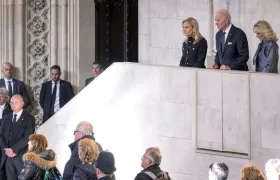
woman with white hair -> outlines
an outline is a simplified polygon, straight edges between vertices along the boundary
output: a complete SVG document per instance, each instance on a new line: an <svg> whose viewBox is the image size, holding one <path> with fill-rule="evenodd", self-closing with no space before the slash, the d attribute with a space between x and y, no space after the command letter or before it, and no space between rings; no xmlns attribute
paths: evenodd
<svg viewBox="0 0 280 180"><path fill-rule="evenodd" d="M280 159L270 159L265 165L265 172L267 179L268 180L280 180Z"/></svg>
<svg viewBox="0 0 280 180"><path fill-rule="evenodd" d="M253 30L255 34L256 32L256 37L262 42L260 42L253 59L253 63L256 67L256 72L277 73L278 73L278 61L279 57L278 50L279 49L278 45L276 41L278 40L276 35L271 26L267 21L261 20L254 25Z"/></svg>

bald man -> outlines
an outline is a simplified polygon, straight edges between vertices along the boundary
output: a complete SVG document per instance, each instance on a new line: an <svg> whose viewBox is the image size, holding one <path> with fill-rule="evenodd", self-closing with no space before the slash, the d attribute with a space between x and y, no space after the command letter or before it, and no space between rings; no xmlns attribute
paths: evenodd
<svg viewBox="0 0 280 180"><path fill-rule="evenodd" d="M247 60L248 62L249 56L248 41L245 33L240 29L231 24L231 16L229 12L225 9L221 9L216 13L215 20L217 26L219 30L216 34L216 46L217 52L215 58L215 62L212 66L213 69L230 70L235 70L248 71Z"/></svg>
<svg viewBox="0 0 280 180"><path fill-rule="evenodd" d="M6 61L3 65L2 69L2 73L4 77L0 79L0 88L2 87L7 89L9 97L10 99L13 95L17 94L21 95L23 97L24 101L24 108L28 106L30 101L29 100L29 96L26 90L24 83L21 81L13 78L13 66L11 63L7 62Z"/></svg>
<svg viewBox="0 0 280 180"><path fill-rule="evenodd" d="M10 180L17 180L23 166L22 156L27 152L28 146L29 136L34 133L35 129L35 121L34 117L27 112L23 110L24 101L21 95L14 95L11 99L11 109L14 111L2 118L2 125L0 131L0 146L2 153L1 161L0 165L1 175L0 179L3 180L7 179Z"/></svg>

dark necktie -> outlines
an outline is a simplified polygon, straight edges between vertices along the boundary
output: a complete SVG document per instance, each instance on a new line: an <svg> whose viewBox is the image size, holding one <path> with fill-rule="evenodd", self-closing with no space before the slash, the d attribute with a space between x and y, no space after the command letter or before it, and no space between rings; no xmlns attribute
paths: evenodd
<svg viewBox="0 0 280 180"><path fill-rule="evenodd" d="M11 99L13 94L12 91L11 81L8 81L8 90L9 96Z"/></svg>
<svg viewBox="0 0 280 180"><path fill-rule="evenodd" d="M222 33L221 40L222 52L224 51L225 43L225 34L227 33L223 32Z"/></svg>
<svg viewBox="0 0 280 180"><path fill-rule="evenodd" d="M15 123L16 123L16 120L17 114L14 114L14 116L12 122Z"/></svg>
<svg viewBox="0 0 280 180"><path fill-rule="evenodd" d="M54 104L56 99L57 87L57 82L55 82L55 87L54 85L53 91L51 96L52 100L52 104L54 108Z"/></svg>

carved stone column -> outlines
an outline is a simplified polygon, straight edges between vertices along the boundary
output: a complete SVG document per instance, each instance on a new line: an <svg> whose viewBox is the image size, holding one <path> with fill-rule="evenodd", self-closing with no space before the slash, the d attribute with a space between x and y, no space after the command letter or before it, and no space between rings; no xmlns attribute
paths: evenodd
<svg viewBox="0 0 280 180"><path fill-rule="evenodd" d="M26 28L27 30L27 37L26 46L27 51L26 62L27 78L25 82L30 86L30 94L34 101L33 102L32 114L34 114L36 118L36 124L40 124L42 115L42 111L39 102L39 96L41 84L49 79L49 68L50 62L49 64L50 50L49 52L50 47L49 43L50 39L50 1L46 0L28 0L27 3L26 14L27 12L27 20L26 18L27 24Z"/></svg>
<svg viewBox="0 0 280 180"><path fill-rule="evenodd" d="M85 69L79 69L79 53L80 49L79 42L79 0L0 0L0 48L0 61L1 65L7 61L11 62L15 67L15 77L25 82L31 98L32 105L29 109L36 118L36 124L40 124L42 117L42 110L39 104L39 96L42 83L49 80L49 70L51 66L57 64L61 66L62 72L62 78L71 82L76 92L79 86L79 72ZM88 18L94 18L94 13ZM91 42L94 43L94 38Z"/></svg>

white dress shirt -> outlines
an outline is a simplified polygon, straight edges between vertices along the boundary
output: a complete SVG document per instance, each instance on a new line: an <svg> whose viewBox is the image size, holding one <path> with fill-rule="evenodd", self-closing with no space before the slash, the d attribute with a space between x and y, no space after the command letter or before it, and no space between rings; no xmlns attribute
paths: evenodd
<svg viewBox="0 0 280 180"><path fill-rule="evenodd" d="M60 92L59 94L60 88L60 81L61 80L57 81L57 88L55 101L54 106L54 113L55 113L59 110L60 110L59 96ZM53 92L55 84L54 80L53 82L52 80L52 92Z"/></svg>
<svg viewBox="0 0 280 180"><path fill-rule="evenodd" d="M16 123L19 119L23 111L23 109L20 111L16 113L14 111L13 114L12 121L13 119L15 114L17 114L16 121Z"/></svg>
<svg viewBox="0 0 280 180"><path fill-rule="evenodd" d="M229 32L232 26L232 24L230 24L224 32L225 32L225 41L223 42L226 42Z"/></svg>
<svg viewBox="0 0 280 180"><path fill-rule="evenodd" d="M14 86L12 77L10 80L9 78L9 80L4 77L4 79L7 91L9 91L9 89L8 85L9 85L8 81L12 82L11 83L12 91L13 93Z"/></svg>
<svg viewBox="0 0 280 180"><path fill-rule="evenodd" d="M2 116L6 103L2 104L4 105L0 105L0 119L2 119Z"/></svg>

